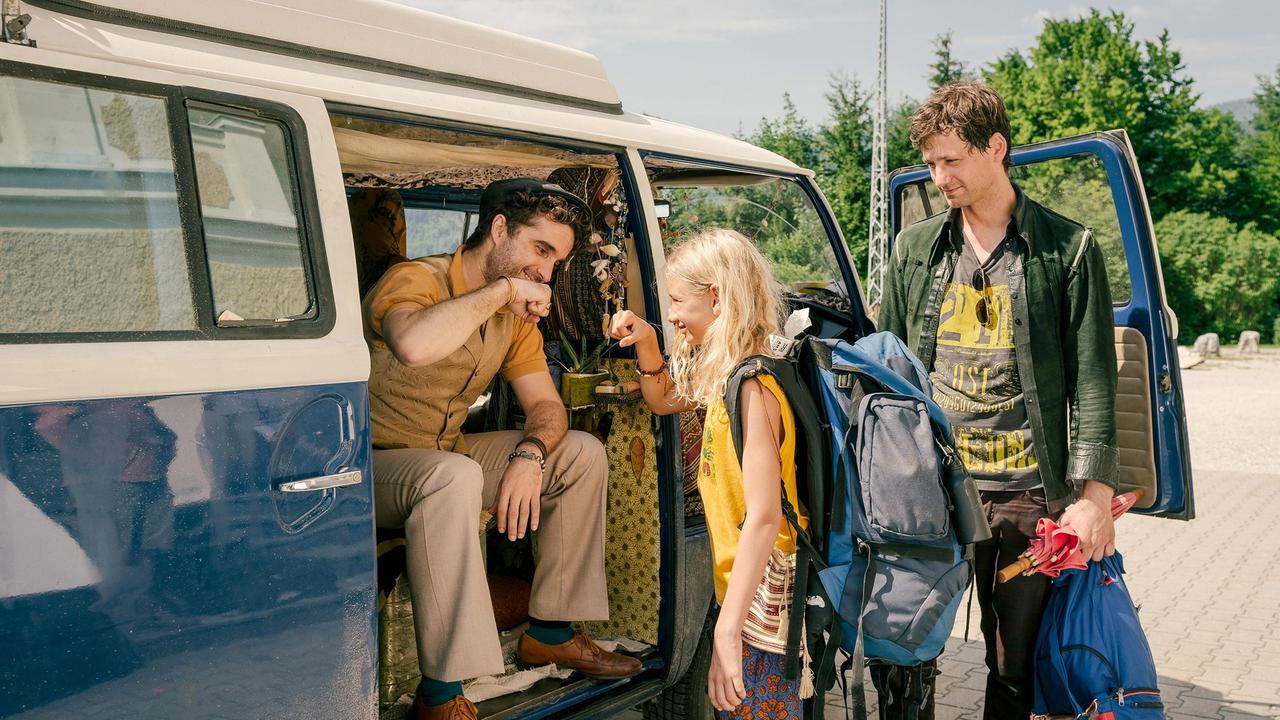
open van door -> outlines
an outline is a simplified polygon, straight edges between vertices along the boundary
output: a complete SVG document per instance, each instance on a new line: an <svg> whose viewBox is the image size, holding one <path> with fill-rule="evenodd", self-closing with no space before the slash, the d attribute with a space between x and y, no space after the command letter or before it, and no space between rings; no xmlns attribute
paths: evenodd
<svg viewBox="0 0 1280 720"><path fill-rule="evenodd" d="M0 431L0 717L299 717L368 718L376 715L374 549L367 398L369 363L360 325L350 229L334 139L324 103L314 97L0 42Z"/></svg>
<svg viewBox="0 0 1280 720"><path fill-rule="evenodd" d="M1142 180L1127 134L1122 129L1019 147L1012 151L1011 179L1033 199L1056 212L1092 228L1104 254L1113 299L1118 377L1116 407L1116 435L1120 464L1120 491L1142 488L1146 493L1133 512L1183 519L1195 517L1180 371L1177 361L1177 318L1167 304L1153 229ZM893 238L905 226L948 209L943 196L931 182L925 166L896 170L890 180Z"/></svg>

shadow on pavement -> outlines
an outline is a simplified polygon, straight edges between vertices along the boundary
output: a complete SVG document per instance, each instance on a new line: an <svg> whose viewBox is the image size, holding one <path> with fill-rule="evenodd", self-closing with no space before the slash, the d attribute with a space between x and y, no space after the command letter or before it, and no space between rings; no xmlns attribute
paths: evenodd
<svg viewBox="0 0 1280 720"><path fill-rule="evenodd" d="M1239 693L1225 694L1221 691L1197 685L1191 682L1176 679L1160 675L1160 687L1166 708L1166 715L1169 720L1198 720L1216 717L1226 720L1253 718L1280 718L1280 698L1267 698Z"/></svg>

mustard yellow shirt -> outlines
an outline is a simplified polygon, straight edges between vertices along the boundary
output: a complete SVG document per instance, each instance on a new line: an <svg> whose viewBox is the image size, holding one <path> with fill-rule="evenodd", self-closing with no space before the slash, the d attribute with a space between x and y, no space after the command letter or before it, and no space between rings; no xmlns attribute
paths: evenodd
<svg viewBox="0 0 1280 720"><path fill-rule="evenodd" d="M740 536L739 527L745 519L746 507L742 472L733 443L728 417L722 401L708 407L704 424L698 486L705 508L705 516L712 548L715 591L718 602L723 603ZM775 379L767 375L761 375L756 378L777 400L780 406L782 433L780 450L781 478L786 494L796 511L801 527L808 528L807 512L798 501L795 460L796 440L795 420L785 395ZM784 519L774 546L786 552L794 552L796 548L794 531Z"/></svg>
<svg viewBox="0 0 1280 720"><path fill-rule="evenodd" d="M363 302L365 333L371 356L369 387L372 439L375 448L414 447L466 453L468 446L460 431L468 410L499 371L509 380L537 372L549 372L537 326L518 320L505 306L485 321L457 350L429 366L415 368L400 364L385 342L382 324L386 314L399 307L424 308L464 295L471 290L465 282L461 248L452 255L431 256L393 265L367 293Z"/></svg>

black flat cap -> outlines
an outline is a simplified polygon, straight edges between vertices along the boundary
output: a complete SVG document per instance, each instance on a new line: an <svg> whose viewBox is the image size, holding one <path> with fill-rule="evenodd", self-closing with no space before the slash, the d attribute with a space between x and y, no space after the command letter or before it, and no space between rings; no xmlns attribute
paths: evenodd
<svg viewBox="0 0 1280 720"><path fill-rule="evenodd" d="M487 215L493 210L509 201L519 192L526 192L536 195L549 195L563 198L579 211L584 222L590 223L592 216L591 210L584 200L556 184L529 178L517 178L493 182L482 191L479 206L481 216Z"/></svg>

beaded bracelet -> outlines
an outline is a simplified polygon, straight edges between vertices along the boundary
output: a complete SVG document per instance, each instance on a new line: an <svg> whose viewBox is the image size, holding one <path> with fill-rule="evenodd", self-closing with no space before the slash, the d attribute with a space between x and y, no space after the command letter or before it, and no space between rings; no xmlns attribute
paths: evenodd
<svg viewBox="0 0 1280 720"><path fill-rule="evenodd" d="M640 376L649 377L656 377L660 375L668 369L669 364L665 356L661 365L656 369L652 371L647 371L639 367L638 362L636 368Z"/></svg>
<svg viewBox="0 0 1280 720"><path fill-rule="evenodd" d="M531 435L527 435L517 444L517 448L521 444L529 443L538 449L544 459L547 457L549 453L547 447L543 441L536 437Z"/></svg>

